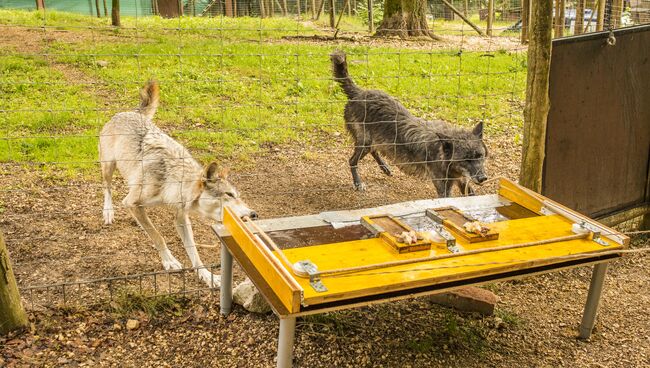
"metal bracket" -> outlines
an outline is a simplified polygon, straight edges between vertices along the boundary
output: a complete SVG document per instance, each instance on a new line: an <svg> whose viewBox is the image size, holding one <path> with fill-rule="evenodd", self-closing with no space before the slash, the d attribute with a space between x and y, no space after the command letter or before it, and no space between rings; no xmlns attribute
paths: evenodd
<svg viewBox="0 0 650 368"><path fill-rule="evenodd" d="M300 267L309 275L310 285L316 292L324 292L329 291L324 285L318 276L318 270L315 264L308 260L298 261L299 268Z"/></svg>
<svg viewBox="0 0 650 368"><path fill-rule="evenodd" d="M572 226L576 226L581 230L573 232L580 233L587 233L587 232L592 234L591 240L603 246L609 246L610 244L602 239L600 229L584 221L580 223L576 223Z"/></svg>
<svg viewBox="0 0 650 368"><path fill-rule="evenodd" d="M425 210L425 215L434 222L434 230L445 240L447 248L450 252L455 253L459 253L463 251L462 247L456 243L456 239L445 229L443 224L444 218L435 211L430 209Z"/></svg>

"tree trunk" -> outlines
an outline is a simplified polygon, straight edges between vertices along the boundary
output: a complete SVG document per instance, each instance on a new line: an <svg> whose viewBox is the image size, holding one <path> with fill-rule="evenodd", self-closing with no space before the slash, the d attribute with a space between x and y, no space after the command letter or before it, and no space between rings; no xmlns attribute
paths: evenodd
<svg viewBox="0 0 650 368"><path fill-rule="evenodd" d="M335 17L336 9L335 0L329 0L330 11L329 12L329 23L331 28L335 28Z"/></svg>
<svg viewBox="0 0 650 368"><path fill-rule="evenodd" d="M558 32L557 37L563 37L564 35L565 15L565 8L566 8L565 4L565 0L558 0L559 2L559 17Z"/></svg>
<svg viewBox="0 0 650 368"><path fill-rule="evenodd" d="M521 39L521 43L524 44L528 43L528 36L530 20L530 0L522 0L522 26Z"/></svg>
<svg viewBox="0 0 650 368"><path fill-rule="evenodd" d="M598 0L597 19L597 23L596 30L598 31L602 31L604 23L605 15L606 0Z"/></svg>
<svg viewBox="0 0 650 368"><path fill-rule="evenodd" d="M493 25L494 13L494 0L488 0L488 5L487 22L486 33L488 36L492 36Z"/></svg>
<svg viewBox="0 0 650 368"><path fill-rule="evenodd" d="M111 13L112 21L112 25L116 27L120 27L121 26L120 17L120 0L112 0L112 9Z"/></svg>
<svg viewBox="0 0 650 368"><path fill-rule="evenodd" d="M20 300L20 297L4 240L0 232L0 336L16 329L28 326L28 320Z"/></svg>
<svg viewBox="0 0 650 368"><path fill-rule="evenodd" d="M427 4L426 0L386 0L384 7L384 14L382 23L377 30L377 35L382 36L398 36L404 38L410 36L426 36L437 39L429 29L426 18L427 8Z"/></svg>
<svg viewBox="0 0 650 368"><path fill-rule="evenodd" d="M36 0L36 4L37 10L41 10L45 9L44 0Z"/></svg>
<svg viewBox="0 0 650 368"><path fill-rule="evenodd" d="M574 35L578 35L583 33L584 23L584 13L586 2L586 0L577 0L576 7L576 19L574 29Z"/></svg>
<svg viewBox="0 0 650 368"><path fill-rule="evenodd" d="M547 119L550 106L549 97L549 77L551 58L552 32L552 14L553 4L552 0L537 0L531 2L530 43L528 50L528 65L526 95L526 102L524 112L524 132L520 184L537 192L541 191L543 164L545 153L545 146Z"/></svg>

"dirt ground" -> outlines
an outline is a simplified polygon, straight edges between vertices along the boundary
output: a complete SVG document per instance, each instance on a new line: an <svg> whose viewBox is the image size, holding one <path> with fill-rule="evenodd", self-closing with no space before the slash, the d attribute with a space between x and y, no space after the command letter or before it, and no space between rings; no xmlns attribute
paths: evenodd
<svg viewBox="0 0 650 368"><path fill-rule="evenodd" d="M424 298L299 319L294 354L296 367L643 367L650 366L650 256L638 253L614 262L609 269L597 325L590 343L575 339L591 274L587 267L514 281L491 284L487 287L500 297L496 317L484 317L454 312L430 303ZM253 315L237 307L229 318L219 317L218 294L189 295L172 310L152 315L140 312L118 313L101 305L91 307L57 306L51 294L25 294L26 304L39 306L30 312L32 327L24 333L0 338L0 366L15 367L31 366L274 367L278 321L273 315ZM36 168L2 165L0 177L4 190L0 192L0 228L5 235L20 287L25 287L158 271L162 269L158 255L145 234L119 205L114 225L104 226L101 219L102 195L98 178L69 176ZM350 143L344 135L316 136L304 145L268 147L231 176L247 202L264 218L316 213L327 210L368 207L435 196L433 185L399 174L386 178L371 160L366 159L359 169L369 188L363 194L353 190L347 163ZM487 163L490 176L518 177L520 145L514 139L515 130L485 137L492 156ZM188 266L168 210L149 211L175 255ZM214 244L216 240L206 221L193 221L197 243ZM199 250L206 264L219 264L218 250L208 248ZM116 180L115 203L119 203L126 193L122 181ZM648 238L636 238L633 247L650 247ZM141 326L132 330L125 329L128 318L138 320ZM189 287L201 287L195 277L186 279ZM236 269L235 282L243 280L242 272ZM489 193L493 188L483 188L478 193Z"/></svg>

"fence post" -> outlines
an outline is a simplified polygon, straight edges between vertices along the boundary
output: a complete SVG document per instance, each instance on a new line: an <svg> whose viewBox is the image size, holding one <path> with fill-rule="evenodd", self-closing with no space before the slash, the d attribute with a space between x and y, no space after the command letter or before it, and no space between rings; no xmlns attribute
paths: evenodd
<svg viewBox="0 0 650 368"><path fill-rule="evenodd" d="M121 26L120 17L120 0L112 0L112 7L111 11L112 25L116 27L120 27Z"/></svg>
<svg viewBox="0 0 650 368"><path fill-rule="evenodd" d="M36 0L36 4L37 10L43 10L45 7L44 0Z"/></svg>
<svg viewBox="0 0 650 368"><path fill-rule="evenodd" d="M0 335L3 335L13 330L24 327L28 325L28 320L20 300L20 297L15 279L2 233L0 231Z"/></svg>
<svg viewBox="0 0 650 368"><path fill-rule="evenodd" d="M553 0L548 0L531 1L530 44L528 50L528 62L526 98L524 113L524 129L520 184L537 192L541 192L543 163L544 159L547 119L550 106L549 97L549 76L551 59L552 35L553 24L552 20Z"/></svg>
<svg viewBox="0 0 650 368"><path fill-rule="evenodd" d="M329 20L330 26L331 28L335 28L335 11L336 13L335 6L335 0L331 0L329 1L330 7Z"/></svg>

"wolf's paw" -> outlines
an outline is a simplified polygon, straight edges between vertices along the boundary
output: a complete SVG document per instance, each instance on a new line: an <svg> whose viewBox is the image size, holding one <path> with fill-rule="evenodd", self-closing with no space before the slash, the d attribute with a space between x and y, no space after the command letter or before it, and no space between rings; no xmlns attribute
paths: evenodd
<svg viewBox="0 0 650 368"><path fill-rule="evenodd" d="M366 189L366 184L362 182L356 182L358 183L353 183L355 190L360 191L365 191Z"/></svg>
<svg viewBox="0 0 650 368"><path fill-rule="evenodd" d="M198 272L199 279L206 283L208 287L213 288L218 288L221 286L221 282L220 275L216 275L205 269L199 269Z"/></svg>
<svg viewBox="0 0 650 368"><path fill-rule="evenodd" d="M183 268L183 265L170 253L168 249L165 249L165 250L161 252L162 263L165 270L178 270Z"/></svg>
<svg viewBox="0 0 650 368"><path fill-rule="evenodd" d="M104 224L107 225L109 225L113 223L114 219L114 212L113 208L105 208L103 211Z"/></svg>

